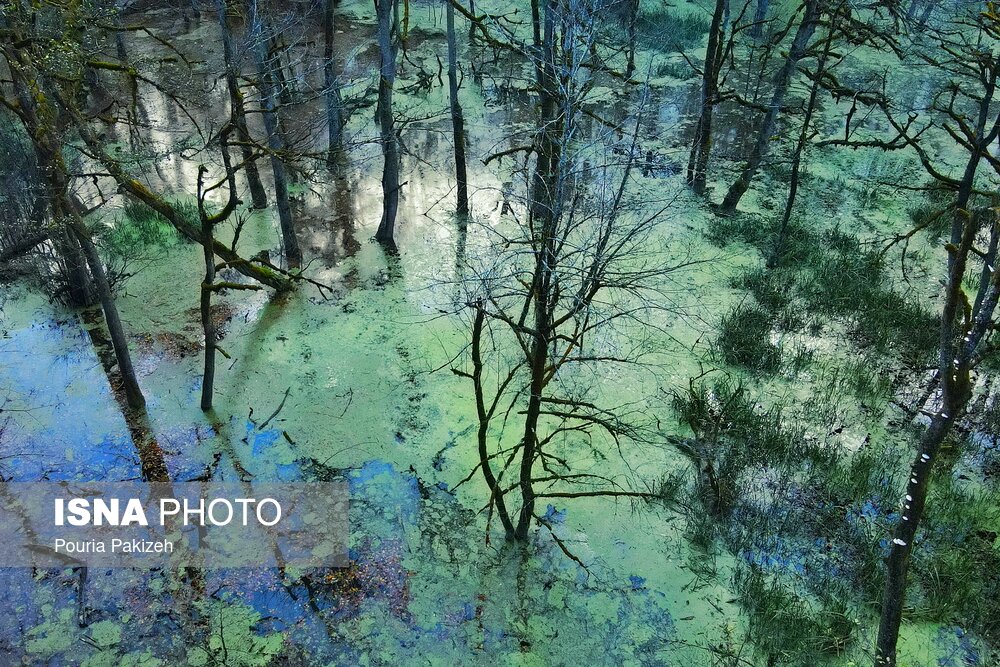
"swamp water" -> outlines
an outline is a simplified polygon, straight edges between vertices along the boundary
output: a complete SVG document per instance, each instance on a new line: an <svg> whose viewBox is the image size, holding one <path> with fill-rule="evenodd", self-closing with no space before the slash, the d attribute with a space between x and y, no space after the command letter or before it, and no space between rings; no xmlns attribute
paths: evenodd
<svg viewBox="0 0 1000 667"><path fill-rule="evenodd" d="M351 568L318 572L263 570L155 571L1 571L0 653L4 663L101 666L322 664L711 665L711 646L743 623L724 574L713 580L690 569L691 560L708 559L725 573L727 556L693 553L677 515L660 506L584 498L548 506L545 518L587 569L568 559L544 528L520 547L486 530L484 486L478 477L451 491L475 466L475 413L467 385L448 371L448 363L465 344L467 321L441 311L453 309L456 251L483 241L473 231L464 239L451 217L451 153L444 86L396 96L402 113L436 115L406 131L398 258L387 258L371 240L381 207L378 173L382 165L365 108L350 125L352 167L341 180L300 183L294 199L307 275L334 288L329 298L306 286L286 296L235 291L215 300L228 359L218 359L215 410L200 412L201 336L197 303L201 274L201 249L183 242L158 253L127 283L118 300L149 409L150 427L170 478L275 481L347 479L351 492ZM6 480L136 480L146 462L128 427L88 328L100 324L48 302L28 285L10 285L3 301L0 382L5 400L0 418L0 472ZM660 323L672 337L653 353L655 370L600 378L596 391L635 401L700 373L701 340L735 299L726 277L745 262L723 256L710 273L695 266L674 278L676 314ZM159 92L145 89L142 99L150 121L152 184L177 194L192 192L199 158L182 148L194 129ZM706 218L672 168L641 176L641 187L678 203L660 227L677 254L663 253L665 263L682 256L721 257L701 236ZM468 76L462 91L472 157L503 149L501 125L532 131L529 105L497 103L497 90ZM657 87L651 141L666 164L679 164L697 88L679 83ZM373 63L363 35L373 29L370 5L358 3L340 8L350 20L337 49L345 73L364 78ZM679 456L668 448L649 448L582 464L653 481L678 468ZM220 57L212 16L186 29L169 11L149 13L152 23L184 45L197 45L214 71ZM503 177L471 158L474 216L498 225ZM253 215L240 239L244 257L265 249L277 257L277 224L269 211ZM961 656L961 636L929 627L906 644L912 656ZM209 127L225 104L223 84L196 76L194 118ZM440 10L416 5L437 28L423 37L442 52ZM301 137L322 131L306 120L292 124ZM156 47L135 37L129 45L156 55ZM405 65L396 88L407 85Z"/></svg>

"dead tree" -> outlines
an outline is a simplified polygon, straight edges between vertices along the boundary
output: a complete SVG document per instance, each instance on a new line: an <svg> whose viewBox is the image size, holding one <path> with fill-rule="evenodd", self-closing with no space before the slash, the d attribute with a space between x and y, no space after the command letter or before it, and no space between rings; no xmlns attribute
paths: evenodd
<svg viewBox="0 0 1000 667"><path fill-rule="evenodd" d="M635 72L635 57L637 48L638 32L638 22L640 10L640 0L623 0L626 4L627 15L626 16L626 29L627 45L625 79L630 79Z"/></svg>
<svg viewBox="0 0 1000 667"><path fill-rule="evenodd" d="M894 119L890 105L882 106L888 120L899 134L889 143L913 148L931 179L956 194L948 212L951 218L950 242L946 244L947 270L941 317L936 379L939 388L930 413L930 424L922 435L911 469L903 500L902 519L895 527L887 561L887 575L876 647L875 667L896 667L896 649L904 608L907 577L914 541L923 516L934 465L945 465L939 461L942 444L965 412L973 396L976 371L995 343L997 302L1000 297L1000 272L995 270L1000 239L1000 221L996 209L996 192L990 193L992 201L981 210L973 206L973 199L986 193L977 190L977 175L984 162L993 172L994 179L1000 175L1000 160L989 151L1000 135L1000 116L996 108L1000 60L995 51L981 49L981 43L1000 40L1000 16L990 10L970 16L958 15L955 24L976 30L941 30L934 35L942 50L920 53L927 64L948 74L949 84L934 99L930 111L937 116L930 120L968 154L960 178L950 177L925 147L923 136L930 128L914 129L916 115L902 121ZM971 300L964 290L974 269L973 258L982 262L976 296Z"/></svg>
<svg viewBox="0 0 1000 667"><path fill-rule="evenodd" d="M751 31L751 37L756 40L760 40L763 35L763 30L766 23L769 4L769 0L757 0L753 25Z"/></svg>
<svg viewBox="0 0 1000 667"><path fill-rule="evenodd" d="M831 23L827 31L820 54L817 59L815 71L811 76L812 80L802 122L793 153L789 189L778 230L767 264L770 269L779 265L782 255L789 225L796 201L800 179L802 158L812 134L812 121L817 107L818 97L821 87L820 83L824 78L838 30L839 9L832 13Z"/></svg>
<svg viewBox="0 0 1000 667"><path fill-rule="evenodd" d="M335 68L334 47L336 0L324 0L323 13L324 48L323 61L324 83L324 94L326 109L328 136L328 144L327 163L329 168L336 170L342 161L344 149L343 144L343 132L346 120L345 120L339 80Z"/></svg>
<svg viewBox="0 0 1000 667"><path fill-rule="evenodd" d="M655 500L657 493L631 479L574 470L569 460L584 452L615 451L624 441L646 438L649 415L635 407L595 401L585 385L572 380L578 370L632 363L638 351L601 349L597 341L621 324L643 320L644 314L670 306L659 299L658 284L664 275L677 268L650 261L643 252L660 217L658 213L625 215L632 173L641 118L636 116L633 136L623 139L611 130L595 145L583 146L576 139L589 86L587 82L596 34L595 17L608 7L586 0L548 0L540 10L541 50L526 49L539 74L539 121L529 153L534 159L524 184L528 215L510 230L470 222L470 233L484 233L489 240L481 254L466 247L460 260L468 264L459 271L471 322L467 363L452 370L471 382L478 419L476 443L480 461L470 477L480 473L489 490L489 520L498 519L508 539L526 541L534 524L549 525L537 506L540 501L596 496ZM583 169L585 160L608 154L629 156L623 160ZM553 534L553 538L572 559L576 557Z"/></svg>
<svg viewBox="0 0 1000 667"><path fill-rule="evenodd" d="M10 78L11 95L0 95L0 103L15 114L30 138L40 172L47 181L48 191L46 197L52 222L60 231L63 241L75 252L78 247L89 271L93 288L102 307L122 380L122 386L129 408L141 410L146 404L134 371L126 337L101 259L69 190L70 172L64 158L63 149L70 132L70 119L62 107L66 99L79 100L83 78L68 81L55 77L43 68L50 62L50 38L36 31L36 23L26 16L12 12L4 20L5 31L0 41L0 55L6 62ZM83 13L67 12L63 18L68 31L81 35L87 21Z"/></svg>
<svg viewBox="0 0 1000 667"><path fill-rule="evenodd" d="M235 117L232 124L223 129L219 139L225 174L216 184L206 186L204 180L207 170L203 165L199 167L197 202L202 235L202 245L205 270L205 276L200 289L200 312L203 329L205 354L201 401L201 409L206 412L212 409L213 401L216 351L228 356L218 345L217 332L211 311L212 293L229 289L260 290L258 285L216 281L216 271L213 228L228 218L234 213L239 202L235 178L237 169L233 167L228 144L229 135L235 128ZM210 214L205 206L206 196L224 186L228 186L228 197L226 205L216 213Z"/></svg>

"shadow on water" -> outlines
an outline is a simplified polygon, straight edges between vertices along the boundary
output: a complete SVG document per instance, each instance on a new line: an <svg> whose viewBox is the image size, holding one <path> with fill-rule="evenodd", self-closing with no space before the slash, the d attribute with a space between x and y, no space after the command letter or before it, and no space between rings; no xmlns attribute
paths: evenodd
<svg viewBox="0 0 1000 667"><path fill-rule="evenodd" d="M147 411L130 408L127 404L115 355L110 339L105 331L103 315L98 309L88 309L81 312L80 316L107 377L113 395L121 410L139 458L142 479L149 482L165 483L170 481L163 451L149 422Z"/></svg>

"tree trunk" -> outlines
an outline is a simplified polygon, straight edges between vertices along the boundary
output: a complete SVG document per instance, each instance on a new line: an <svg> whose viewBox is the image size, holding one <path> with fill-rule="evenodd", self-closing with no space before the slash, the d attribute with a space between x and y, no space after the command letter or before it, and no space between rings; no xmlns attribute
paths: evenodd
<svg viewBox="0 0 1000 667"><path fill-rule="evenodd" d="M626 26L628 45L627 46L627 59L625 75L626 79L630 79L635 71L635 57L637 46L637 27L640 8L640 0L624 0L627 4L627 26Z"/></svg>
<svg viewBox="0 0 1000 667"><path fill-rule="evenodd" d="M213 402L217 335L211 313L211 306L212 288L215 278L215 264L213 248L214 240L211 220L203 211L201 215L202 225L202 242L205 270L205 277L201 287L200 302L200 311L203 329L205 350L204 357L204 369L200 407L204 411L212 410Z"/></svg>
<svg viewBox="0 0 1000 667"><path fill-rule="evenodd" d="M87 263L82 251L79 240L67 229L63 228L56 231L53 235L53 242L60 259L67 283L68 301L73 307L85 307L93 305L98 299L90 276L87 270Z"/></svg>
<svg viewBox="0 0 1000 667"><path fill-rule="evenodd" d="M922 438L906 489L902 518L895 528L887 563L887 575L876 646L875 667L895 667L898 638L904 605L909 561L915 536L922 518L930 483L930 474L941 445L956 421L965 411L972 394L971 372L979 346L992 324L1000 292L1000 271L992 271L989 281L976 300L976 306L970 309L963 287L968 266L968 257L973 251L980 229L979 216L969 214L968 209L979 164L983 155L1000 130L1000 121L995 122L987 133L998 70L994 68L986 84L985 94L979 100L979 112L969 159L957 190L951 237L952 245L948 255L948 278L941 318L937 377L940 381L941 409L934 414L930 425ZM994 210L989 247L995 249L1000 235L1000 220Z"/></svg>
<svg viewBox="0 0 1000 667"><path fill-rule="evenodd" d="M560 89L556 72L555 0L548 0L545 4L543 46L544 52L540 68L541 72L539 133L536 142L536 162L531 191L531 209L532 225L540 231L532 249L535 257L531 297L534 314L534 331L527 359L531 379L523 429L521 458L518 480L522 503L514 537L525 541L534 515L535 497L532 480L533 465L538 455L537 450L538 442L537 431L541 410L542 394L546 383L551 317L550 307L554 261L555 227L558 219L561 123L566 122L567 114L563 114L561 121L558 112Z"/></svg>
<svg viewBox="0 0 1000 667"><path fill-rule="evenodd" d="M942 444L957 420L964 413L972 394L971 371L978 346L990 326L1000 292L1000 272L994 272L979 309L966 318L959 315L967 301L961 286L966 276L967 261L979 231L979 224L959 211L955 217L965 219L960 246L953 252L954 260L950 268L941 323L938 375L941 379L941 408L933 415L931 423L921 440L906 489L901 520L896 526L887 561L887 575L876 647L875 667L895 667L897 645L905 599L907 573L914 540L923 514L930 485L931 472ZM992 234L995 238L1000 233L1000 223L994 220ZM956 326L963 318L967 322L956 331Z"/></svg>
<svg viewBox="0 0 1000 667"><path fill-rule="evenodd" d="M812 83L805 113L793 156L789 190L778 233L770 256L767 263L768 268L776 268L780 262L788 227L796 199L800 177L802 155L809 140L809 131L816 106L820 82L823 76L825 66L831 51L837 27L835 19L830 28L821 54L817 62L816 72Z"/></svg>
<svg viewBox="0 0 1000 667"><path fill-rule="evenodd" d="M711 147L713 110L718 101L718 81L721 65L724 37L723 19L728 0L716 0L709 35L703 72L701 113L697 125L688 163L687 180L697 194L703 194L706 188L707 168Z"/></svg>
<svg viewBox="0 0 1000 667"><path fill-rule="evenodd" d="M918 20L917 25L918 30L923 31L926 27L935 8L935 0L928 0L923 12Z"/></svg>
<svg viewBox="0 0 1000 667"><path fill-rule="evenodd" d="M446 8L447 26L449 91L453 132L455 165L457 188L457 195L456 214L463 216L468 214L467 164L466 164L464 118L459 99L459 89L457 71L457 49L455 32L454 9L450 0L444 0Z"/></svg>
<svg viewBox="0 0 1000 667"><path fill-rule="evenodd" d="M763 28L766 20L769 4L769 0L757 0L753 26L751 30L751 37L758 41L763 35Z"/></svg>
<svg viewBox="0 0 1000 667"><path fill-rule="evenodd" d="M235 40L226 13L226 0L216 0L216 4L222 35L226 82L230 101L232 118L240 144L248 183L254 208L263 209L267 207L267 198L253 153L252 140L247 123L243 95L239 86Z"/></svg>
<svg viewBox="0 0 1000 667"><path fill-rule="evenodd" d="M282 155L285 148L285 141L280 131L277 111L276 68L275 55L271 47L273 32L268 20L256 14L254 20L256 44L254 50L258 74L258 86L260 90L262 114L268 141L275 191L275 196L285 257L289 268L301 267L302 257L295 232L288 192L288 178Z"/></svg>
<svg viewBox="0 0 1000 667"><path fill-rule="evenodd" d="M395 49L392 39L392 0L377 0L378 26L378 42L381 60L377 110L377 115L380 128L380 137L384 161L382 179L383 201L382 215L375 239L393 253L396 249L394 234L399 197L399 176L400 164L398 138L395 132L392 103L393 89L395 77Z"/></svg>
<svg viewBox="0 0 1000 667"><path fill-rule="evenodd" d="M325 97L328 131L328 149L327 162L329 169L338 170L343 156L343 133L344 123L340 85L335 71L334 50L335 20L335 0L324 0L324 79Z"/></svg>
<svg viewBox="0 0 1000 667"><path fill-rule="evenodd" d="M769 108L765 115L756 141L749 158L741 174L728 191L720 207L722 213L732 213L747 190L762 161L766 156L776 128L777 119L797 64L804 55L817 25L819 16L819 0L806 0L804 16L798 27L789 52L782 67L777 74L774 81L774 88Z"/></svg>
<svg viewBox="0 0 1000 667"><path fill-rule="evenodd" d="M145 409L145 400L140 388L133 368L125 334L103 266L97 250L85 228L74 212L70 223L72 231L79 241L88 264L98 297L101 303L123 384L123 388L128 406L134 409Z"/></svg>

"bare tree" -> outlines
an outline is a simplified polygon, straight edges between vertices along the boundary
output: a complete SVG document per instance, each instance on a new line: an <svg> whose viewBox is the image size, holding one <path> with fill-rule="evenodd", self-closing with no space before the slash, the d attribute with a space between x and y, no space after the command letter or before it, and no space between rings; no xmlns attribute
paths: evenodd
<svg viewBox="0 0 1000 667"><path fill-rule="evenodd" d="M753 26L751 32L751 36L758 41L763 35L763 29L766 23L769 4L769 0L757 0Z"/></svg>
<svg viewBox="0 0 1000 667"><path fill-rule="evenodd" d="M230 133L237 128L234 117L231 123L220 132L219 140L225 174L217 183L206 186L204 180L207 170L203 165L199 165L197 202L202 235L201 241L205 268L205 274L200 293L200 309L204 338L204 371L200 406L203 411L212 410L213 401L216 351L220 352L228 358L228 354L219 347L217 333L211 310L212 293L228 289L249 290L260 290L260 285L216 281L216 271L213 230L215 226L229 218L235 211L239 203L235 178L237 169L233 167L228 142ZM206 197L223 186L228 187L228 198L224 207L216 213L210 214L205 205Z"/></svg>
<svg viewBox="0 0 1000 667"><path fill-rule="evenodd" d="M72 244L76 243L89 270L93 287L102 307L118 364L128 405L135 409L143 409L146 403L134 372L126 336L114 300L104 267L77 205L69 192L70 172L62 151L71 127L71 119L62 107L66 99L79 99L83 78L68 79L57 76L59 72L45 67L59 68L62 63L53 63L49 51L53 41L51 33L39 30L37 22L26 12L10 11L3 20L5 36L0 42L0 54L6 62L10 77L11 94L0 97L0 102L19 119L31 140L39 170L46 178L48 189L46 199L51 218L66 246L75 254L76 250ZM67 11L60 17L66 30L81 31L87 24L87 14L82 11ZM82 271L82 265L76 264L76 271ZM83 288L82 277L78 288Z"/></svg>
<svg viewBox="0 0 1000 667"><path fill-rule="evenodd" d="M892 106L884 104L882 110L899 135L885 147L904 145L915 150L925 169L938 185L954 191L956 199L944 213L951 216L950 241L947 245L947 272L941 316L937 369L934 381L939 388L929 412L930 423L920 439L904 495L901 521L895 527L887 561L887 575L876 647L875 667L896 666L896 648L903 612L910 557L924 511L934 466L939 464L941 446L958 421L963 417L974 393L976 370L992 350L1000 285L1000 272L995 271L1000 240L1000 219L995 208L1000 162L989 150L1000 134L1000 113L996 97L1000 63L996 50L983 49L981 44L1000 40L1000 16L990 9L968 16L960 11L952 27L934 32L941 51L918 53L928 65L948 73L948 85L934 98L930 111L937 116L921 129L916 129L917 115L910 115L905 122L894 119ZM924 135L934 126L938 126L968 154L960 178L954 178L926 152ZM972 206L975 197L988 194L976 186L983 162L992 169L988 205L980 209ZM965 290L967 284L978 282L974 299L969 298ZM976 277L975 263L983 264Z"/></svg>
<svg viewBox="0 0 1000 667"><path fill-rule="evenodd" d="M716 0L709 31L706 53L702 71L701 111L696 126L687 168L687 180L697 194L703 194L706 188L707 168L712 141L712 127L713 111L719 100L719 80L723 63L725 28L723 20L729 0Z"/></svg>
<svg viewBox="0 0 1000 667"><path fill-rule="evenodd" d="M538 129L529 150L535 159L526 183L526 219L512 218L512 228L471 225L469 233L485 234L481 253L465 247L469 265L463 272L471 318L467 364L452 370L472 383L478 419L477 442L479 470L490 491L489 516L498 518L509 540L527 540L533 522L549 525L535 507L540 500L598 496L654 499L658 493L597 470L574 470L567 453L576 447L600 460L604 444L613 450L627 440L644 440L649 416L637 405L596 402L583 375L597 367L638 362L642 344L604 347L616 328L644 322L656 310L669 306L662 299L663 277L675 270L650 254L662 209L651 213L631 210L627 202L641 119L636 117L634 133L624 141L612 130L594 145L583 147L578 141L583 105L590 88L588 72L595 38L595 18L606 6L586 0L548 0L541 9L541 52L532 51L540 77ZM553 534L563 551L573 556Z"/></svg>
<svg viewBox="0 0 1000 667"><path fill-rule="evenodd" d="M327 163L330 168L336 170L343 159L343 132L346 121L343 109L343 103L338 76L335 68L334 45L336 5L335 0L324 0L323 9L323 25L324 41L323 64L325 96L328 136L328 146Z"/></svg>
<svg viewBox="0 0 1000 667"><path fill-rule="evenodd" d="M813 133L812 124L818 101L818 97L838 31L838 21L843 4L832 11L831 21L813 74L802 122L792 156L791 173L789 180L789 189L778 232L767 262L769 267L773 268L780 264L789 225L796 201L800 179L802 158Z"/></svg>

